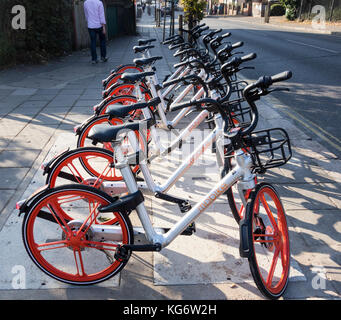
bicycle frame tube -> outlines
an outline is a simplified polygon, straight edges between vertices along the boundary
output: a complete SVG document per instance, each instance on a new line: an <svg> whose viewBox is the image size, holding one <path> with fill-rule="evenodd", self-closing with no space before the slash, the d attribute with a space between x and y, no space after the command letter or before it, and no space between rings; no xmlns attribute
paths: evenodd
<svg viewBox="0 0 341 320"><path fill-rule="evenodd" d="M189 67L181 66L183 67L179 67L167 80L168 81L172 80L178 77L183 77L188 74L191 70L191 68ZM173 84L173 85L168 86L164 92L162 92L162 96L163 98L167 97L168 94L175 88L177 84Z"/></svg>
<svg viewBox="0 0 341 320"><path fill-rule="evenodd" d="M192 107L189 107L182 109L175 117L172 121L169 121L169 125L172 127L173 127L177 126L181 119L189 112ZM197 100L201 98L204 94L205 93L203 88L201 88L194 96L192 99L195 100ZM173 101L173 103L172 106L174 103Z"/></svg>
<svg viewBox="0 0 341 320"><path fill-rule="evenodd" d="M132 172L122 151L120 143L112 143L115 153L117 161L115 167L120 170L122 176L129 192L130 193L134 193L138 191L138 187ZM147 241L153 242L158 236L152 225L150 218L143 202L137 206L136 210L141 217L140 219L143 227L146 233Z"/></svg>
<svg viewBox="0 0 341 320"><path fill-rule="evenodd" d="M142 172L145 179L146 185L147 183L148 188L154 192L158 192L165 193L181 178L184 174L197 160L213 143L217 138L221 131L221 128L215 128L200 144L187 158L168 179L163 185L156 185L150 173L149 168L143 160L140 164L140 168Z"/></svg>
<svg viewBox="0 0 341 320"><path fill-rule="evenodd" d="M241 150L235 151L236 166L214 186L212 190L204 197L188 212L167 232L165 234L159 233L153 228L150 218L143 202L135 208L136 210L145 232L146 237L149 242L154 244L159 243L162 247L166 247L168 245L179 235L201 214L222 194L236 183L239 179L243 178L243 181L248 181L250 182L253 177L251 170L252 160L250 156L246 154ZM114 147L118 162L115 166L120 169L125 182L130 193L135 192L138 190L137 184L121 150L120 145L115 144ZM254 188L254 179L253 181L253 186Z"/></svg>
<svg viewBox="0 0 341 320"><path fill-rule="evenodd" d="M162 156L166 155L172 151L177 147L185 140L186 140L188 136L192 133L192 131L196 128L208 117L209 113L207 110L202 110L195 118L186 128L182 130L180 134L175 140L171 142L170 146L162 152L161 153ZM187 113L192 107L182 109Z"/></svg>
<svg viewBox="0 0 341 320"><path fill-rule="evenodd" d="M222 194L237 182L244 174L245 168L237 165L232 171L217 183L209 193L178 221L166 234L158 234L154 241L160 241L160 236L162 240L161 245L164 248L168 245L179 235L201 214Z"/></svg>

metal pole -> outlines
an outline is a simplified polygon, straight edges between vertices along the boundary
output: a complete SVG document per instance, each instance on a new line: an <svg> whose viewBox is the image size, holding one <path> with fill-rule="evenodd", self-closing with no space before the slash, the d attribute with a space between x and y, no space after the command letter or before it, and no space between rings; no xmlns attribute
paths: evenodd
<svg viewBox="0 0 341 320"><path fill-rule="evenodd" d="M164 18L163 33L163 41L165 41L165 37L166 21L166 14L165 9L164 11ZM166 8L167 2L167 0L165 0L164 3L164 9Z"/></svg>
<svg viewBox="0 0 341 320"><path fill-rule="evenodd" d="M179 15L179 33L182 37L183 35L183 30L182 32L183 24L183 15Z"/></svg>
<svg viewBox="0 0 341 320"><path fill-rule="evenodd" d="M301 21L303 20L301 18L303 6L304 2L304 0L301 0L299 14L298 20Z"/></svg>
<svg viewBox="0 0 341 320"><path fill-rule="evenodd" d="M334 8L335 0L332 0L330 14L329 21L333 20L332 19L333 12Z"/></svg>

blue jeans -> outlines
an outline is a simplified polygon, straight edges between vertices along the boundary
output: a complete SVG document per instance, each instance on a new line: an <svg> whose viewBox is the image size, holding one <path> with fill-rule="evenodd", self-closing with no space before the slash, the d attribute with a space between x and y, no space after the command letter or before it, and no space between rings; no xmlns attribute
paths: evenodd
<svg viewBox="0 0 341 320"><path fill-rule="evenodd" d="M97 61L97 54L96 47L97 37L97 33L99 36L101 57L104 58L106 57L106 37L103 32L103 27L96 29L92 29L88 28L89 33L91 41L91 49L92 61Z"/></svg>

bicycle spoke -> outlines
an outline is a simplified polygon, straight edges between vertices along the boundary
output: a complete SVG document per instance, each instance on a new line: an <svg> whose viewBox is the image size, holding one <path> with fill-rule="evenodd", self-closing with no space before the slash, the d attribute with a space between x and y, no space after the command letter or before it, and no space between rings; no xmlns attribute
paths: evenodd
<svg viewBox="0 0 341 320"><path fill-rule="evenodd" d="M76 178L79 183L81 183L85 180L84 179L73 164L72 162L71 165L70 163L71 167L71 169L68 163L67 166L69 169L71 173Z"/></svg>
<svg viewBox="0 0 341 320"><path fill-rule="evenodd" d="M280 251L278 248L276 248L272 261L268 276L266 282L268 287L271 287L273 277L275 269L277 264L278 258Z"/></svg>
<svg viewBox="0 0 341 320"><path fill-rule="evenodd" d="M265 198L264 194L261 194L260 197L260 199L266 212L275 231L278 231L278 227L275 219L271 211Z"/></svg>
<svg viewBox="0 0 341 320"><path fill-rule="evenodd" d="M50 250L58 249L67 247L67 242L66 240L63 240L59 241L48 242L41 244L37 244L36 246L39 251L40 252ZM48 246L54 246L50 248ZM62 244L64 245L59 245ZM58 245L60 246L57 246Z"/></svg>
<svg viewBox="0 0 341 320"><path fill-rule="evenodd" d="M84 266L81 251L79 249L75 249L73 250L74 254L75 264L76 265L77 273L78 276L86 276L85 269L84 271ZM78 255L79 261L78 263L77 255ZM81 273L80 275L80 271L79 273L80 269L81 269Z"/></svg>
<svg viewBox="0 0 341 320"><path fill-rule="evenodd" d="M65 234L65 235L71 232L71 230L67 223L66 222L62 215L57 217L57 216L54 210L50 204L48 204L47 207L54 218L59 225L61 229L62 229ZM65 226L66 230L64 228Z"/></svg>

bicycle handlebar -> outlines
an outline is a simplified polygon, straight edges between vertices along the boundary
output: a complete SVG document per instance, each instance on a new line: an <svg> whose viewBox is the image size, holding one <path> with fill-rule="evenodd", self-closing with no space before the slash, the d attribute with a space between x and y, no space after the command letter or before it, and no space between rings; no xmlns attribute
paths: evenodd
<svg viewBox="0 0 341 320"><path fill-rule="evenodd" d="M208 90L207 86L205 82L202 78L197 75L193 74L191 74L189 75L175 79L168 81L167 81L163 83L163 87L165 87L181 82L185 82L189 80L195 80L200 83L200 84L203 88L205 92L205 95L208 96Z"/></svg>
<svg viewBox="0 0 341 320"><path fill-rule="evenodd" d="M231 45L231 48L234 49L238 48L244 45L244 42L242 41L235 43Z"/></svg>
<svg viewBox="0 0 341 320"><path fill-rule="evenodd" d="M168 38L164 41L161 43L165 45L177 40L181 40L179 39L183 40L182 36L181 36L177 34L177 35L172 36Z"/></svg>
<svg viewBox="0 0 341 320"><path fill-rule="evenodd" d="M241 64L244 62L252 60L256 58L257 57L256 53L251 53L242 57L235 57L233 58L229 61L225 63L221 66L221 72L223 72L230 68L237 68Z"/></svg>
<svg viewBox="0 0 341 320"><path fill-rule="evenodd" d="M180 109L191 106L196 106L198 107L204 105L209 109L206 105L214 105L216 109L221 115L225 123L224 131L227 136L231 138L239 134L245 136L251 133L256 127L259 119L257 106L255 105L254 101L258 99L262 95L266 95L272 91L265 91L274 83L287 80L292 77L292 71L285 71L271 76L266 76L260 77L257 81L250 84L245 87L243 91L243 95L250 107L251 113L251 121L250 125L246 128L239 128L239 130L234 130L230 132L226 132L231 114L223 108L221 104L224 99L220 99L216 100L209 98L204 98L199 100L193 101L192 100L184 103L173 106L171 111L181 110ZM253 89L259 89L262 91L256 90L256 91Z"/></svg>
<svg viewBox="0 0 341 320"><path fill-rule="evenodd" d="M291 71L286 71L279 73L272 76L266 76L260 77L257 81L246 86L243 91L243 96L250 106L251 109L252 119L250 126L241 132L243 135L247 135L251 133L255 128L257 124L258 120L258 113L257 108L254 102L256 100L261 96L270 93L267 89L274 83L284 81L289 79L293 76ZM260 89L261 91L258 90L254 91L254 89Z"/></svg>

